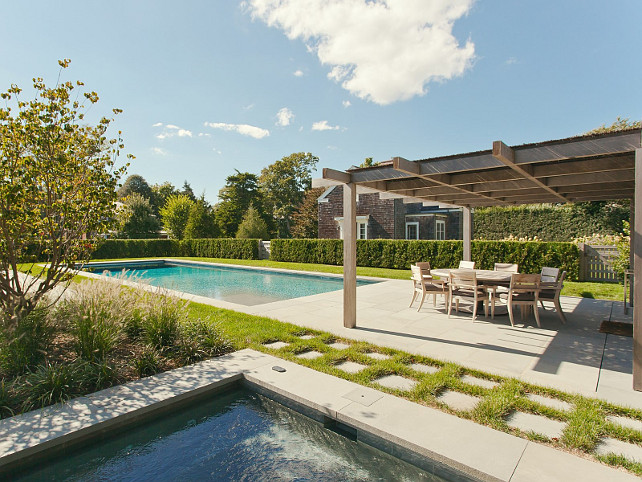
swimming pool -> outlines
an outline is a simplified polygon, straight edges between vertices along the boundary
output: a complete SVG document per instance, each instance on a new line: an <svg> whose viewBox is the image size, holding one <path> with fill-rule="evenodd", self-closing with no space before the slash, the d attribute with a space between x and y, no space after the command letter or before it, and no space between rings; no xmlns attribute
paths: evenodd
<svg viewBox="0 0 642 482"><path fill-rule="evenodd" d="M205 400L171 412L87 447L67 451L68 455L55 457L50 463L40 463L35 469L14 480L30 481L41 480L234 480L281 480L350 481L393 480L398 481L444 480L419 468L361 442L343 436L315 421L266 397L244 388L216 394Z"/></svg>
<svg viewBox="0 0 642 482"><path fill-rule="evenodd" d="M171 261L146 261L148 262L92 263L85 266L85 270L97 273L106 272L111 275L117 275L124 269L152 285L239 304L249 306L340 290L343 286L343 279L339 277L284 272L264 269L256 269L206 263ZM358 280L357 286L378 282L367 280Z"/></svg>

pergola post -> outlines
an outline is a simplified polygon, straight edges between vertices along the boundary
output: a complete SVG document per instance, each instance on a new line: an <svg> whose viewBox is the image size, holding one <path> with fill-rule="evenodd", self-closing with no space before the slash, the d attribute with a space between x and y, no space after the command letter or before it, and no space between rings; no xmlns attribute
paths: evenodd
<svg viewBox="0 0 642 482"><path fill-rule="evenodd" d="M633 324L633 388L638 391L642 391L642 215L636 215L634 221L634 226L631 226L631 233L633 237L634 269ZM635 208L635 212L642 213L642 148L635 149L635 192L634 196Z"/></svg>
<svg viewBox="0 0 642 482"><path fill-rule="evenodd" d="M353 329L356 325L356 185L353 183L346 183L343 187L343 245L344 267L344 292L343 313L344 327Z"/></svg>
<svg viewBox="0 0 642 482"><path fill-rule="evenodd" d="M634 266L634 249L635 227L635 199L630 199L630 216L629 223L630 245L629 265L632 270ZM634 306L634 286L633 279L630 278L628 287L629 291L628 295L630 302L630 306Z"/></svg>
<svg viewBox="0 0 642 482"><path fill-rule="evenodd" d="M472 228L472 224L471 207L462 207L463 225L463 260L467 261L471 261L471 246Z"/></svg>

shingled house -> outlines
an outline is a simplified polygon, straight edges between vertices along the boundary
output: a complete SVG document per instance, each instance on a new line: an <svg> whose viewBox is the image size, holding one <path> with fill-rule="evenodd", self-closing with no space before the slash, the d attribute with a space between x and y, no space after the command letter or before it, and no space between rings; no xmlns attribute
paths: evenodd
<svg viewBox="0 0 642 482"><path fill-rule="evenodd" d="M426 206L422 203L404 203L403 199L382 198L379 192L357 194L356 212L357 216L357 239L383 239L436 240L461 239L461 208L442 208L438 206ZM343 239L343 187L339 185L328 188L318 199L318 237L328 239Z"/></svg>

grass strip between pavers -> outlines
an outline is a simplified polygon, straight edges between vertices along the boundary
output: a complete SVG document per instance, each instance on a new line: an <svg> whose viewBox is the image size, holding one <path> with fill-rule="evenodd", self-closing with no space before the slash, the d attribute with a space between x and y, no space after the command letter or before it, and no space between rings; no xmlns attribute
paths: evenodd
<svg viewBox="0 0 642 482"><path fill-rule="evenodd" d="M593 453L601 437L609 437L642 446L642 432L621 426L606 420L608 415L625 416L642 421L642 410L617 406L604 401L530 384L514 378L503 377L427 357L339 337L327 332L323 332L264 317L246 314L196 303L189 303L190 317L214 320L237 349L252 348L322 372L401 397L417 403L435 408L520 437L544 443L576 454L581 453L610 465L622 467L642 477L642 464L617 455L599 456ZM506 424L506 417L515 410L547 417L566 424L560 439L551 439L542 434L521 431ZM453 409L440 402L438 397L446 389L481 398L474 409L469 411ZM417 382L413 388L405 391L381 386L374 380L387 375L396 375L408 378ZM526 398L529 393L540 395L570 403L572 408L567 411L546 406ZM463 374L500 383L493 388L486 388L461 381ZM348 373L335 366L344 361L351 361L367 367L356 373ZM410 368L415 363L432 366L438 369L435 373L427 373ZM316 350L323 355L313 359L300 358L296 355ZM271 349L263 345L278 341L289 344L279 349ZM339 351L327 345L336 341L350 346ZM371 357L367 353L379 353L390 357L379 361ZM311 339L301 339L302 335L313 335Z"/></svg>

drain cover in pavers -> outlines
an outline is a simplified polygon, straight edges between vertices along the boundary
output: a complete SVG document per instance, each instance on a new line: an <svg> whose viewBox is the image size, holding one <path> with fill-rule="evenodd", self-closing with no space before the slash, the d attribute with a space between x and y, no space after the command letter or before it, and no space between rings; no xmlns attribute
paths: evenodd
<svg viewBox="0 0 642 482"><path fill-rule="evenodd" d="M525 395L529 400L551 408L563 411L567 411L572 409L572 405L564 401L535 394L529 393Z"/></svg>
<svg viewBox="0 0 642 482"><path fill-rule="evenodd" d="M406 391L412 390L417 384L417 381L410 379L397 375L388 375L374 380L373 382L388 388L403 390Z"/></svg>
<svg viewBox="0 0 642 482"><path fill-rule="evenodd" d="M411 365L410 364L410 368L414 369L414 370L426 373L435 373L440 370L439 369L438 367L416 363Z"/></svg>
<svg viewBox="0 0 642 482"><path fill-rule="evenodd" d="M523 412L516 411L509 415L506 421L509 426L516 428L524 432L535 432L546 436L552 439L561 437L565 424L559 421L542 416Z"/></svg>
<svg viewBox="0 0 642 482"><path fill-rule="evenodd" d="M444 403L453 409L466 411L474 409L474 408L480 400L480 398L461 393L453 390L446 390L439 395L438 400Z"/></svg>
<svg viewBox="0 0 642 482"><path fill-rule="evenodd" d="M642 421L626 417L616 416L607 416L607 419L612 422L623 426L629 428L640 431L642 431Z"/></svg>
<svg viewBox="0 0 642 482"><path fill-rule="evenodd" d="M386 360L391 358L391 356L379 353L373 352L369 353L365 353L365 355L373 359L378 360Z"/></svg>
<svg viewBox="0 0 642 482"><path fill-rule="evenodd" d="M335 349L340 350L346 349L350 347L350 345L343 343L339 342L335 342L327 345L328 346Z"/></svg>
<svg viewBox="0 0 642 482"><path fill-rule="evenodd" d="M350 361L345 361L341 363L340 363L334 366L337 368L348 373L356 373L362 370L368 366L364 365Z"/></svg>
<svg viewBox="0 0 642 482"><path fill-rule="evenodd" d="M491 389L499 385L497 382L492 381L475 377L469 375L465 375L461 377L461 381L468 384L479 386L483 388Z"/></svg>
<svg viewBox="0 0 642 482"><path fill-rule="evenodd" d="M306 359L315 359L319 357L323 356L323 354L317 351L310 351L295 355L299 358Z"/></svg>
<svg viewBox="0 0 642 482"><path fill-rule="evenodd" d="M314 338L316 337L314 335L306 334L304 335L299 336L300 339L307 340Z"/></svg>
<svg viewBox="0 0 642 482"><path fill-rule="evenodd" d="M642 447L637 445L610 438L603 438L596 448L595 452L599 455L606 455L610 453L614 453L618 455L623 455L628 459L642 464Z"/></svg>
<svg viewBox="0 0 642 482"><path fill-rule="evenodd" d="M268 344L264 344L265 347L273 349L279 349L286 346L289 346L289 343L286 343L281 341L277 341L277 342L270 343Z"/></svg>

